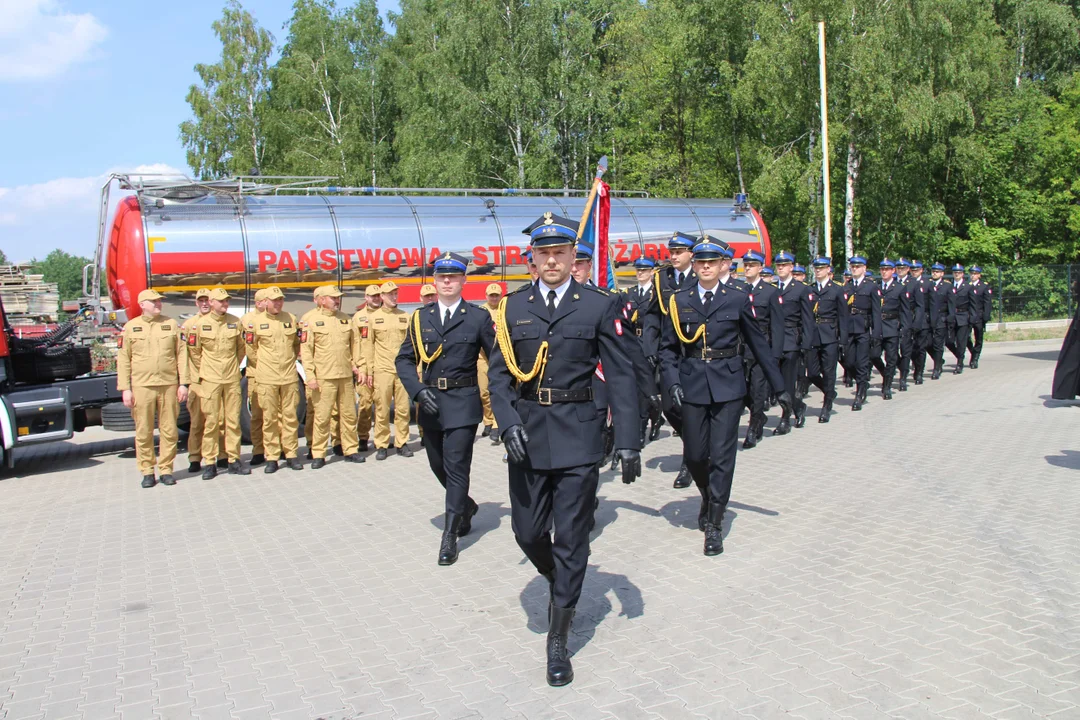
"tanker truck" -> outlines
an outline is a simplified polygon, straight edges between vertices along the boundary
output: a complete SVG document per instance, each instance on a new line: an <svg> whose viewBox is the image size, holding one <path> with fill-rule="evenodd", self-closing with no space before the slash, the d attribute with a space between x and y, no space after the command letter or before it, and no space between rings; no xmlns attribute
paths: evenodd
<svg viewBox="0 0 1080 720"><path fill-rule="evenodd" d="M200 287L225 287L235 298L229 310L239 316L253 307L256 290L278 285L286 296L285 309L299 316L311 308L314 287L335 283L345 294L341 309L349 314L362 302L367 285L394 280L403 310L419 305L420 286L431 279L430 261L449 250L471 259L465 300L483 301L486 287L493 281L509 292L529 279L524 257L528 239L521 231L548 210L572 219L581 216L585 192L561 190L335 187L329 177L241 177L207 183L173 176L112 174L102 189L95 260L83 270L83 307L96 323L119 325L139 313L137 297L141 290L151 288L164 295L163 312L182 321L194 313L194 294ZM612 192L609 239L617 280L633 284L633 261L644 255L662 262L667 259L667 241L673 232L714 235L735 247L737 257L750 248L770 254L769 236L761 216L741 195L733 199L656 199L642 192ZM87 380L57 380L50 384L60 407L81 419L44 435L20 426L0 384L0 431L9 468L13 446L70 438L72 431L100 419L107 428L130 429L130 415L116 405L115 376L100 373L91 379L96 391L61 400L62 384ZM241 421L246 440L250 419L245 398ZM108 310L100 289L105 285L113 310ZM297 364L298 382L303 382L303 368ZM114 188L125 194L113 202Z"/></svg>

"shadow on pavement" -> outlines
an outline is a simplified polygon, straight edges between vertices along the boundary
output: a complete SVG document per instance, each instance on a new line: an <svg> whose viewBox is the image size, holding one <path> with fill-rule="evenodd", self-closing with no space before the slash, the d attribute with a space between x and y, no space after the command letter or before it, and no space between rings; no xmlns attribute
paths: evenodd
<svg viewBox="0 0 1080 720"><path fill-rule="evenodd" d="M1071 407L1080 407L1080 400L1054 399L1051 395L1047 394L1038 396L1043 402L1043 406L1048 408Z"/></svg>
<svg viewBox="0 0 1080 720"><path fill-rule="evenodd" d="M624 575L600 571L596 565L589 564L587 569L581 596L579 600L569 643L571 652L577 652L591 641L597 628L614 608L608 596L612 591L621 606L618 615L633 619L644 615L644 603L641 590ZM548 630L547 610L549 601L547 580L537 574L520 593L521 606L527 612L529 629L536 634L546 634Z"/></svg>
<svg viewBox="0 0 1080 720"><path fill-rule="evenodd" d="M1062 450L1060 455L1051 455L1045 456L1046 461L1052 465L1068 469L1080 469L1080 451L1066 450Z"/></svg>
<svg viewBox="0 0 1080 720"><path fill-rule="evenodd" d="M1009 353L1008 356L1018 357L1028 359L1057 362L1060 350L1056 349L1054 350L1029 352L1021 353Z"/></svg>
<svg viewBox="0 0 1080 720"><path fill-rule="evenodd" d="M472 528L470 533L464 537L460 537L458 542L459 552L467 549L480 540L484 535L499 528L503 517L510 517L511 509L498 502L480 502L478 506L478 511L472 520ZM431 518L431 523L440 533L444 530L445 513Z"/></svg>
<svg viewBox="0 0 1080 720"><path fill-rule="evenodd" d="M668 455L666 456L660 456L648 459L645 463L645 468L652 469L658 469L662 472L669 473L677 473L682 463L682 455Z"/></svg>

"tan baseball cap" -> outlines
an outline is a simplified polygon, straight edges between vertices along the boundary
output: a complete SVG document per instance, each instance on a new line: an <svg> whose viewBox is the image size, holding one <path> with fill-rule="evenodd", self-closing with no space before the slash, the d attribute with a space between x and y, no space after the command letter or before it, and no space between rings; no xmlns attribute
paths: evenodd
<svg viewBox="0 0 1080 720"><path fill-rule="evenodd" d="M380 293L388 293L398 289L398 286L392 281L387 281L380 286Z"/></svg>
<svg viewBox="0 0 1080 720"><path fill-rule="evenodd" d="M140 292L138 296L138 302L158 300L163 298L162 295L151 289L147 289Z"/></svg>
<svg viewBox="0 0 1080 720"><path fill-rule="evenodd" d="M210 291L209 295L210 299L217 300L229 300L232 296L222 287L215 287Z"/></svg>
<svg viewBox="0 0 1080 720"><path fill-rule="evenodd" d="M373 284L366 287L365 296L370 296L377 295L381 294L381 286L377 284Z"/></svg>
<svg viewBox="0 0 1080 720"><path fill-rule="evenodd" d="M336 285L326 285L316 288L316 297L339 297L344 294L338 289Z"/></svg>
<svg viewBox="0 0 1080 720"><path fill-rule="evenodd" d="M281 289L276 286L272 286L263 290L265 300L283 299L284 295Z"/></svg>
<svg viewBox="0 0 1080 720"><path fill-rule="evenodd" d="M420 294L422 296L438 294L436 288L431 284L425 284L421 287Z"/></svg>
<svg viewBox="0 0 1080 720"><path fill-rule="evenodd" d="M495 294L502 295L502 287L497 283L492 283L487 286L486 290L486 294L489 295Z"/></svg>
<svg viewBox="0 0 1080 720"><path fill-rule="evenodd" d="M266 289L260 289L255 292L254 298L255 302L262 301L266 299Z"/></svg>
<svg viewBox="0 0 1080 720"><path fill-rule="evenodd" d="M207 288L201 288L196 291L195 296L196 299L206 297L208 298L210 294L210 290Z"/></svg>

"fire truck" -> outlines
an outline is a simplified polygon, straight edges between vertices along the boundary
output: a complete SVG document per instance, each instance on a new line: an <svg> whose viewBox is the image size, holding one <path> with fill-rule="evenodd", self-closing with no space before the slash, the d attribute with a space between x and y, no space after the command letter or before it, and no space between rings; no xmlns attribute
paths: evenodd
<svg viewBox="0 0 1080 720"><path fill-rule="evenodd" d="M521 231L547 210L572 219L581 216L585 192L568 190L336 187L328 177L240 177L205 183L177 176L115 174L102 186L95 260L83 269L83 296L78 320L116 328L139 313L137 295L149 287L164 295L163 313L182 321L194 312L194 294L201 287L225 287L235 298L229 311L239 315L252 308L256 290L276 285L285 293L287 310L298 315L312 307L312 291L318 286L335 283L344 293L342 311L350 312L362 302L367 285L394 280L404 309L419 304L420 286L431 279L430 261L449 250L471 259L465 300L483 300L486 286L494 281L509 291L529 279L524 258L528 239ZM130 414L119 405L115 374L80 375L73 365L47 378L22 378L13 370L12 335L6 330L0 342L0 429L4 458L10 468L14 447L70 438L74 432L99 422L117 429L131 429ZM720 237L735 248L737 256L752 248L770 254L769 236L761 216L741 195L733 199L658 199L641 192L612 192L609 239L617 279L633 282L633 261L644 255L662 262L667 259L667 241L673 232ZM17 353L40 356L72 354L69 328ZM241 420L245 431L251 421L244 401ZM100 290L105 285L112 310ZM298 383L303 381L303 368L298 364Z"/></svg>

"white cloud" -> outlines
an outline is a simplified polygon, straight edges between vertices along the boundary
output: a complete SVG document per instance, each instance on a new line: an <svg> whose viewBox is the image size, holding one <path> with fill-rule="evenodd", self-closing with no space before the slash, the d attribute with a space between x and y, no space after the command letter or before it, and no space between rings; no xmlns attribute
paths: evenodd
<svg viewBox="0 0 1080 720"><path fill-rule="evenodd" d="M108 34L107 28L91 14L75 14L67 11L55 0L0 0L0 82L40 80L61 74L70 67L87 59Z"/></svg>
<svg viewBox="0 0 1080 720"><path fill-rule="evenodd" d="M0 248L10 260L20 262L42 257L56 247L73 254L92 257L95 249L100 191L108 175L114 172L125 172L129 174L158 173L182 176L184 172L165 164L145 164L129 170L112 169L96 176L73 178L60 178L37 184L8 187L0 187ZM125 195L114 185L110 203L114 209L119 199Z"/></svg>

